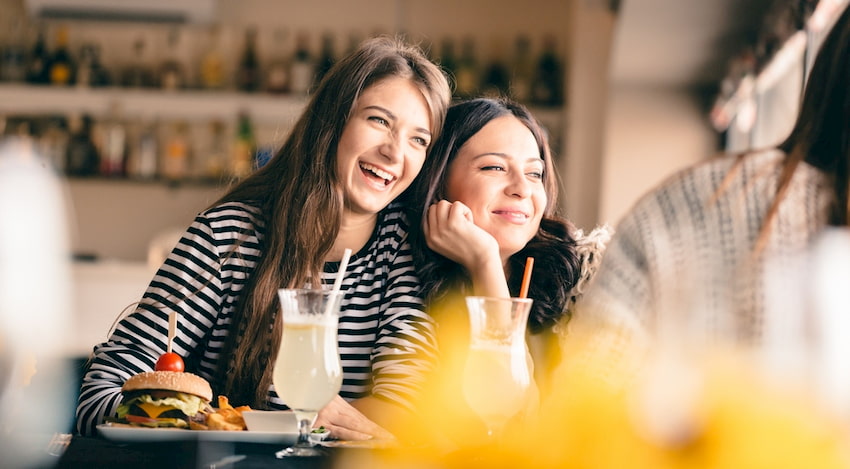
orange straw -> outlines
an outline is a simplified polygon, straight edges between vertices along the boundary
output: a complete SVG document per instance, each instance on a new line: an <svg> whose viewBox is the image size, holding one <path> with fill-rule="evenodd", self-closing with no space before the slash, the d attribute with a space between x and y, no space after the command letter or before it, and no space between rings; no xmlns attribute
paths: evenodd
<svg viewBox="0 0 850 469"><path fill-rule="evenodd" d="M530 282L531 274L534 262L534 257L527 257L526 263L523 276L519 298L527 298L528 290Z"/></svg>

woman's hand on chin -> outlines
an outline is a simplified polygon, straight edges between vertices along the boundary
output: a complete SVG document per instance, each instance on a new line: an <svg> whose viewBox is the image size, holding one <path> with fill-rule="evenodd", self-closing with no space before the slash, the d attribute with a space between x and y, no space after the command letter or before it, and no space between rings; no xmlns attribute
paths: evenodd
<svg viewBox="0 0 850 469"><path fill-rule="evenodd" d="M428 247L449 259L462 265L471 271L494 262L500 265L499 256L499 246L495 238L475 224L471 210L461 202L450 202L442 200L429 207L427 221L424 228Z"/></svg>

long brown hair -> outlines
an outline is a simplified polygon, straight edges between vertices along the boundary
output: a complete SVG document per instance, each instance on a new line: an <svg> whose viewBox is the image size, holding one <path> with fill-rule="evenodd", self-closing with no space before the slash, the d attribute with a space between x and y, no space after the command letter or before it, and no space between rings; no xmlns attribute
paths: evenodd
<svg viewBox="0 0 850 469"><path fill-rule="evenodd" d="M546 273L536 277L530 286L529 295L534 301L528 324L530 331L536 334L553 325L563 316L570 291L577 281L580 273L580 261L577 253L572 224L556 215L556 207L558 182L547 137L543 129L526 107L508 99L478 98L456 104L449 109L441 138L435 141L432 157L426 161L421 172L411 187L412 205L416 207L415 219L420 221L420 225L427 219L427 210L430 205L445 198L449 167L463 145L487 124L498 117L513 116L529 129L537 143L539 153L544 162L543 185L548 198L539 229L533 239L519 252L508 259L508 283L512 295L518 295L525 261L528 256L535 257L535 270ZM470 287L469 275L462 266L432 251L427 246L421 226L410 233L414 258L429 304L442 300L449 295Z"/></svg>
<svg viewBox="0 0 850 469"><path fill-rule="evenodd" d="M766 244L772 222L787 191L794 173L803 161L823 171L831 179L832 201L827 223L836 226L847 226L850 219L850 208L848 194L850 183L850 8L847 8L838 19L823 42L810 72L797 119L789 137L778 146L785 154L776 194L763 223L754 251L758 254Z"/></svg>
<svg viewBox="0 0 850 469"><path fill-rule="evenodd" d="M317 285L326 258L338 234L344 205L343 192L336 169L336 153L339 139L360 95L369 87L386 78L399 77L411 80L421 91L430 109L432 133L436 139L442 126L450 98L449 87L445 75L417 49L396 38L381 37L364 41L358 49L334 65L320 84L280 150L266 165L235 187L213 205L235 201L257 205L265 228L261 256L243 291L231 322L231 328L218 367L219 381L232 401L265 408L271 377L270 359L274 359L279 345L282 326L278 313L277 289L287 287L303 287L307 282Z"/></svg>

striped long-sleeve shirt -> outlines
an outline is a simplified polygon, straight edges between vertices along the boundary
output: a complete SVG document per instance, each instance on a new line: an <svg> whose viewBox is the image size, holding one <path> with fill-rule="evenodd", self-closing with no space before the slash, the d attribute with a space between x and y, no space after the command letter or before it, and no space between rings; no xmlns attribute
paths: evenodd
<svg viewBox="0 0 850 469"><path fill-rule="evenodd" d="M214 391L219 383L213 381L225 341L233 326L231 319L241 293L260 257L264 228L256 208L240 203L227 203L208 210L197 217L155 275L134 312L121 320L107 342L95 345L92 359L84 376L77 408L77 430L84 434L93 434L96 426L114 414L121 401L120 389L125 380L136 373L152 370L158 357L166 350L169 313L174 310L178 316L178 326L172 349L184 358L187 369L211 381ZM424 311L407 238L407 221L398 207L391 206L379 214L375 230L369 241L351 258L345 274L338 336L344 381L339 395L348 400L374 395L409 407L412 394L417 392L436 355L433 321ZM326 263L322 282L331 283L340 264ZM272 386L269 390L269 408L282 408L286 406L275 394Z"/></svg>

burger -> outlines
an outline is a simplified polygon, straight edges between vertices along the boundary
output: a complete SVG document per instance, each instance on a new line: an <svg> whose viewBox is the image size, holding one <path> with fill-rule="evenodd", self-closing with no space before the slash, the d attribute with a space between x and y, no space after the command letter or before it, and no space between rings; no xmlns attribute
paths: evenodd
<svg viewBox="0 0 850 469"><path fill-rule="evenodd" d="M211 385L204 379L192 373L172 371L153 371L140 373L128 379L121 388L124 400L117 410L118 421L132 425L150 427L167 427L188 428L190 420L202 420L212 398Z"/></svg>

